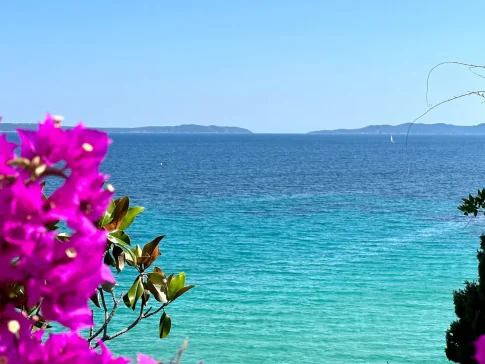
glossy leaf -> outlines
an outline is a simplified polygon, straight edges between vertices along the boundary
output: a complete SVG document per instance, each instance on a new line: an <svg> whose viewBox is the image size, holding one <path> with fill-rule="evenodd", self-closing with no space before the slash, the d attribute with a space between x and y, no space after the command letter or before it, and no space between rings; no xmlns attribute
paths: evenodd
<svg viewBox="0 0 485 364"><path fill-rule="evenodd" d="M161 254L159 250L159 244L161 240L166 236L164 235L157 237L149 243L148 243L143 247L142 256L149 256L149 259L144 260L143 264L144 264L145 269L149 267Z"/></svg>
<svg viewBox="0 0 485 364"><path fill-rule="evenodd" d="M147 287L153 295L156 300L163 303L168 303L167 296L167 291L166 278L158 273L147 273L147 280L146 285Z"/></svg>
<svg viewBox="0 0 485 364"><path fill-rule="evenodd" d="M100 301L99 303L99 298L97 292L97 290L90 298L90 299L94 304L96 307L101 308Z"/></svg>
<svg viewBox="0 0 485 364"><path fill-rule="evenodd" d="M168 298L169 300L173 300L178 291L180 291L185 285L185 274L186 273L182 272L180 274L175 277L171 279L168 288Z"/></svg>
<svg viewBox="0 0 485 364"><path fill-rule="evenodd" d="M108 265L109 266L116 267L116 263L114 259L109 252L106 252L106 254L104 258L104 264Z"/></svg>
<svg viewBox="0 0 485 364"><path fill-rule="evenodd" d="M107 239L114 244L123 248L126 248L130 246L129 244L115 235L116 234L109 234L107 235Z"/></svg>
<svg viewBox="0 0 485 364"><path fill-rule="evenodd" d="M126 196L121 199L115 201L115 207L111 215L112 221L108 224L105 227L106 230L110 231L118 229L126 214L129 208L129 200L128 196Z"/></svg>
<svg viewBox="0 0 485 364"><path fill-rule="evenodd" d="M109 293L113 292L114 289L116 285L116 283L106 282L101 284L101 288L105 291Z"/></svg>
<svg viewBox="0 0 485 364"><path fill-rule="evenodd" d="M135 310L137 301L141 298L144 292L144 286L142 281L141 278L138 278L139 283L138 283L135 300L133 305L132 309Z"/></svg>
<svg viewBox="0 0 485 364"><path fill-rule="evenodd" d="M104 227L112 222L111 212L106 211L103 216L98 223L99 228L100 227Z"/></svg>
<svg viewBox="0 0 485 364"><path fill-rule="evenodd" d="M171 300L172 301L176 300L177 298L181 296L185 293L191 289L195 287L195 285L188 285L190 286L186 286L179 290Z"/></svg>
<svg viewBox="0 0 485 364"><path fill-rule="evenodd" d="M125 265L125 252L118 246L114 246L112 251L113 253L113 255L116 265L115 269L116 268L119 274L124 267Z"/></svg>
<svg viewBox="0 0 485 364"><path fill-rule="evenodd" d="M130 308L134 307L135 303L136 303L137 297L138 288L140 284L140 279L138 278L137 277L128 291L123 297L123 300L126 306Z"/></svg>
<svg viewBox="0 0 485 364"><path fill-rule="evenodd" d="M149 290L145 288L143 294L141 298L142 298L142 303L146 305L146 304L148 301L150 296L150 292Z"/></svg>
<svg viewBox="0 0 485 364"><path fill-rule="evenodd" d="M119 227L120 230L124 230L128 228L133 222L137 215L144 211L144 208L139 206L135 206L128 209Z"/></svg>
<svg viewBox="0 0 485 364"><path fill-rule="evenodd" d="M161 339L165 338L169 335L171 327L171 319L164 311L163 314L161 316L159 326L159 335Z"/></svg>
<svg viewBox="0 0 485 364"><path fill-rule="evenodd" d="M133 249L129 248L125 250L125 261L128 265L132 266L136 266L136 258L134 254Z"/></svg>
<svg viewBox="0 0 485 364"><path fill-rule="evenodd" d="M131 240L128 234L121 230L117 230L110 232L109 235L113 236L124 242L129 245L131 245Z"/></svg>

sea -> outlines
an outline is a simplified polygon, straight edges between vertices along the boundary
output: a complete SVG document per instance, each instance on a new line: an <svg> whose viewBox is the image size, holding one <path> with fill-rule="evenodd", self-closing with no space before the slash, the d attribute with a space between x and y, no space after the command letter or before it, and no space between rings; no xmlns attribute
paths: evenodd
<svg viewBox="0 0 485 364"><path fill-rule="evenodd" d="M445 332L455 317L452 296L454 290L462 288L464 281L478 278L476 254L485 220L479 217L470 220L457 210L461 199L485 186L485 138L477 136L439 136L409 135L394 135L394 144L388 135L378 135L152 134L111 134L112 144L102 170L107 173L119 196L128 195L132 204L147 208L128 230L133 242L143 245L157 235L165 234L158 264L166 273L185 271L187 283L197 286L165 309L173 321L170 336L162 340L158 335L159 314L143 321L131 331L107 344L115 353L133 357L138 351L168 361L188 337L188 347L183 354L182 363L227 364L328 363L359 364L445 364ZM123 306L115 317L111 332L128 325L137 314ZM129 288L133 278L128 271L117 275L118 291Z"/></svg>

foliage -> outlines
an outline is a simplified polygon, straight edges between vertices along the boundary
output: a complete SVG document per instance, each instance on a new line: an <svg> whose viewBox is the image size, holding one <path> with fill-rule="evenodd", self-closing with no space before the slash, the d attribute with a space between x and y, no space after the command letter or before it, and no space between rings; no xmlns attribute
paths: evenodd
<svg viewBox="0 0 485 364"><path fill-rule="evenodd" d="M127 332L143 319L160 312L159 337L166 337L170 331L171 321L164 308L194 286L185 286L185 273L166 276L154 263L160 255L159 245L164 236L158 236L143 247L133 244L125 231L144 208L130 206L128 197L112 200L114 188L106 184L106 177L98 171L110 143L105 133L87 129L81 124L67 131L61 128L59 119L48 116L37 130L19 130L20 145L7 141L5 134L0 137L0 265L0 363L62 363L71 362L94 363L129 363L130 359L113 357L103 343ZM134 310L139 306L139 314L132 323L119 332L109 335L108 328L120 301ZM110 267L119 273L129 268L136 272L136 277L130 288L118 298L115 294L115 280ZM104 321L94 333L93 314L89 305L89 299L104 311ZM58 322L70 331L62 333L51 333L46 340L42 339L44 332L50 328L50 322ZM43 191L47 177L55 177L61 180L61 185L48 195ZM79 330L91 326L90 338L80 337ZM159 307L151 313L151 307L146 308L151 295ZM139 354L139 363L157 363L152 359ZM112 296L112 308L108 311L106 295ZM102 351L95 350L99 345Z"/></svg>
<svg viewBox="0 0 485 364"><path fill-rule="evenodd" d="M181 272L176 277L173 273L167 277L160 267L154 265L161 254L159 246L165 235L161 235L156 237L141 248L140 244L133 245L130 237L126 231L134 221L137 216L145 210L140 206L131 207L129 197L125 196L111 201L105 213L96 223L97 228L107 232L106 251L104 257L104 263L116 270L118 274L127 269L133 270L136 274L132 284L126 288L126 293L122 294L118 298L115 292L115 284L102 284L91 298L92 302L99 308L104 310L104 320L96 332L92 331L88 338L90 343L101 335L100 340L105 341L111 340L129 331L141 321L162 311L160 316L159 333L160 338L168 337L171 327L171 319L165 311L167 306L195 286L193 285L185 286L185 273ZM108 328L118 308L121 301L129 308L135 311L139 302L139 313L127 327L113 334L108 334ZM160 303L159 307L152 312L152 307L147 307L151 298L155 299L155 304ZM107 295L111 297L111 309L108 308ZM99 346L99 341L91 345L95 347Z"/></svg>
<svg viewBox="0 0 485 364"><path fill-rule="evenodd" d="M485 189L477 190L477 195L473 196L469 194L468 198L463 198L463 204L459 206L459 210L463 212L467 216L472 215L476 217L479 214L485 214Z"/></svg>
<svg viewBox="0 0 485 364"><path fill-rule="evenodd" d="M455 291L453 296L457 320L452 322L446 334L446 347L445 352L448 359L454 362L464 364L473 364L477 362L473 359L475 352L474 342L482 335L485 334L485 235L480 236L480 249L477 254L479 264L478 268L479 274L478 282L465 282L465 288Z"/></svg>

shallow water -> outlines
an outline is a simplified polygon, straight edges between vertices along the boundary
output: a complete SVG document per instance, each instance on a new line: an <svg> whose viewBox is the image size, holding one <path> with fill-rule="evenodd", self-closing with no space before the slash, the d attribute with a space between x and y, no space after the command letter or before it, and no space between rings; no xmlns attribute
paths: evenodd
<svg viewBox="0 0 485 364"><path fill-rule="evenodd" d="M185 270L188 282L198 286L166 310L172 318L172 332L166 340L158 340L158 317L142 323L131 332L109 344L116 353L128 355L141 351L166 360L177 350L186 336L190 337L189 348L184 355L184 363L286 363L447 363L444 353L444 333L453 318L452 290L462 287L463 280L476 278L476 252L479 234L485 224L477 218L465 228L467 221L456 208L462 197L484 186L485 156L481 151L485 142L482 137L436 137L410 136L407 150L402 136L392 145L387 136L259 135L134 135L112 134L114 142L104 166L119 194L129 194L134 203L148 208L131 228L132 240L143 244L159 233L168 234L162 245L161 267L167 272ZM134 314L123 307L117 320L128 322ZM118 278L122 287L130 283L130 277L123 274Z"/></svg>

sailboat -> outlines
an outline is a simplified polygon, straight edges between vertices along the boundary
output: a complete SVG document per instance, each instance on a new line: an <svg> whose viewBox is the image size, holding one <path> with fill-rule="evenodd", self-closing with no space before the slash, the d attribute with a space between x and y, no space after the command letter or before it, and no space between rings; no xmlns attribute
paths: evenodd
<svg viewBox="0 0 485 364"><path fill-rule="evenodd" d="M391 143L394 143L394 140L392 134L390 138Z"/></svg>

